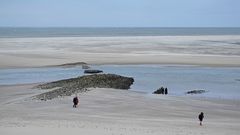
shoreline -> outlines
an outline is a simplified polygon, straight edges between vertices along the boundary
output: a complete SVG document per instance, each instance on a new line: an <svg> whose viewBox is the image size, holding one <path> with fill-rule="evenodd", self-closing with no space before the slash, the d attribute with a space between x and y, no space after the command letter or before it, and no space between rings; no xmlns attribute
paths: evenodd
<svg viewBox="0 0 240 135"><path fill-rule="evenodd" d="M115 60L107 61L100 61L102 62L96 61L89 61L91 62L84 61L85 62L89 65L153 65L180 66L199 67L214 67L219 68L217 67L228 68L238 68L240 67L240 63L238 63L238 58L240 61L240 56L196 56L198 60L200 58L208 59L212 57L214 58L207 62L196 62L195 59L185 62L184 61L180 62L178 62L170 60L171 62L164 62L169 60L157 61L159 62L153 61L149 61L145 60L139 61L135 59L140 59L142 58L137 58L131 59L126 62L127 61L124 62L121 60L113 62ZM53 60L54 61L45 62L41 64L41 63L35 64L37 63L31 63L31 62L24 64L17 63L15 64L11 63L5 64L0 64L0 70L3 69L11 69L34 68L39 68L58 67L62 67L62 66L59 65L68 64L69 62L70 61L57 62ZM75 63L82 62L82 61L72 61L70 60L71 63ZM181 56L172 57L172 59L179 59ZM219 60L225 60L225 62L227 61L230 63L223 63ZM195 56L189 56L190 57L183 57L186 58L190 58ZM72 65L72 67L77 66L79 65ZM163 56L168 57L170 56L165 56L165 55ZM67 67L63 67L64 68L69 68ZM144 57L147 59L149 58ZM55 64L50 64L53 63Z"/></svg>
<svg viewBox="0 0 240 135"><path fill-rule="evenodd" d="M149 98L157 99L174 98L184 99L193 100L198 100L218 102L228 102L226 103L233 102L239 102L238 104L240 105L240 99L231 99L227 98L213 97L200 97L192 95L175 95L167 94L169 95L154 94L146 92L134 90L129 89L127 90L120 89L106 88L85 88L91 90L95 90L99 89L102 90L107 89L115 91L127 91L131 93L134 93L143 95ZM44 92L48 91L50 90L40 89L34 88L37 86L45 83L28 83L26 84L16 84L4 85L0 85L0 90L6 88L15 89L19 87L24 89L34 91L38 94ZM55 99L51 99L53 100L57 100L60 99L75 96L73 95L69 96L67 96L59 97ZM86 92L82 92L83 94L88 92L87 90ZM77 93L80 94L81 94L81 92ZM47 101L51 101L51 100L47 100ZM42 101L45 102L47 102L46 101Z"/></svg>
<svg viewBox="0 0 240 135"><path fill-rule="evenodd" d="M134 93L142 95L145 97L153 99L168 99L168 98L172 99L176 99L176 98L180 99L195 100L210 101L215 102L219 102L228 103L236 101L238 104L239 106L240 104L240 99L231 99L212 97L202 97L187 95L183 95L177 96L179 95L173 95L169 94L167 95L157 94L147 93L149 92L137 91L128 89L128 90L121 89L107 88L97 88L99 87L94 88L90 87L91 88L85 88L89 90L90 91L81 92L77 93L80 95L88 93L88 92L94 90L92 91L98 90L102 91L109 90L114 92L114 91L118 92L118 91L126 93ZM35 87L39 85L44 83L29 83L27 84L23 84L5 85L0 85L0 92L2 92L1 90L6 88L9 89L13 90L16 92L22 93L16 88L20 88L20 90L24 90L24 92L29 91L35 91L35 94L32 95L34 95L44 93L47 91L51 91L51 89L40 89ZM74 95L54 98L50 100L43 101L34 99L30 99L33 100L34 100L42 102L50 102L55 100L59 100L67 98L72 97L75 95L73 94ZM33 97L35 96L31 96L29 97ZM16 94L15 96L17 96Z"/></svg>
<svg viewBox="0 0 240 135"><path fill-rule="evenodd" d="M218 101L233 102L239 102L239 106L240 104L240 99L234 98L215 97L210 97L198 95L193 95L189 94L189 95L184 94L182 95L170 94L166 95L158 94L154 94L151 92L147 92L143 91L133 90L131 88L127 90L122 90L124 91L129 91L135 93L142 94L150 98L166 97L175 98L183 98L194 100L202 100L213 101L220 102ZM32 83L18 84L0 85L0 91L2 88L21 87L25 87L29 88L33 90L35 90L37 89L33 87L35 87L41 84L50 83L48 82L39 82L37 83ZM85 88L88 89L110 89L108 88ZM39 91L48 91L50 90L39 89ZM116 90L120 90L122 89L113 89ZM64 97L60 97L60 98L64 98ZM64 96L67 97L69 96ZM31 86L32 88L30 88Z"/></svg>

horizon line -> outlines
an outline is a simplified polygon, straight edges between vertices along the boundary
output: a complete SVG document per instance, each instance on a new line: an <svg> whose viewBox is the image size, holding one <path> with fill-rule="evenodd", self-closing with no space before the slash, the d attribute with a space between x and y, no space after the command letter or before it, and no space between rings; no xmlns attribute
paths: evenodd
<svg viewBox="0 0 240 135"><path fill-rule="evenodd" d="M236 27L231 26L229 27L214 27L216 26L210 27L212 26L205 27L201 26L193 27L192 26L188 27L157 27L151 26L137 27L125 26L121 27L107 26L101 27L103 26L0 26L0 28L240 28L240 26Z"/></svg>

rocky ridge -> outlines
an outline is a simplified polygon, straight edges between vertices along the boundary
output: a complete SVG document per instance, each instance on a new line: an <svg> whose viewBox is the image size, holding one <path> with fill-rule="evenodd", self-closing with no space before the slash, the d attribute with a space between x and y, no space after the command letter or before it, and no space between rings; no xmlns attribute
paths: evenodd
<svg viewBox="0 0 240 135"><path fill-rule="evenodd" d="M96 74L92 75L88 75L75 78L67 79L43 84L36 86L36 88L41 89L53 89L53 90L43 93L34 97L37 99L42 100L50 100L54 98L65 96L70 96L74 94L83 92L87 91L87 88L105 88L124 89L129 89L132 84L133 84L134 80L134 79L130 77L126 77L118 75L112 74Z"/></svg>

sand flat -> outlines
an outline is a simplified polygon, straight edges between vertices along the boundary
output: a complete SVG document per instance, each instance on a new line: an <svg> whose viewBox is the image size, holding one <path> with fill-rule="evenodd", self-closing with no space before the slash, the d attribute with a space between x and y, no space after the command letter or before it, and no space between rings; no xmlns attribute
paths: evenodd
<svg viewBox="0 0 240 135"><path fill-rule="evenodd" d="M0 38L0 68L29 67L34 67L50 65L56 65L75 62L85 62L91 64L181 64L196 65L219 66L240 66L240 36L237 35L233 36L229 35L227 36L158 36L150 37L152 36L118 37L60 37L38 38Z"/></svg>
<svg viewBox="0 0 240 135"><path fill-rule="evenodd" d="M105 89L92 89L86 93L80 94L80 106L76 109L72 108L72 97L58 98L47 102L41 101L31 100L31 97L45 91L31 89L35 84L27 85L0 86L0 134L8 135L23 134L56 134L60 135L71 134L83 134L94 135L98 134L111 135L177 135L238 135L240 131L240 101L236 100L227 100L168 96L158 95L150 95L143 93L123 90ZM182 64L212 66L240 66L240 36L157 36L155 37L87 37L41 38L0 38L0 68L36 67L76 62L85 62L91 64ZM197 117L202 110L205 114L204 125L200 128Z"/></svg>
<svg viewBox="0 0 240 135"><path fill-rule="evenodd" d="M211 134L215 135L224 135L228 134L235 135L239 135L240 111L240 101L198 98L180 97L157 95L150 95L143 93L131 91L110 89L91 89L86 93L80 94L80 105L76 109L72 107L72 97L59 98L49 101L41 101L31 100L28 98L43 91L30 89L33 85L16 85L14 86L0 86L0 97L1 101L0 106L0 134L8 135L19 134L57 134L61 135L66 134L87 134L92 135L101 134L110 135L114 134L119 135L137 135L141 134L152 135L194 135L207 135ZM197 116L202 110L205 114L204 125L200 128L198 121Z"/></svg>

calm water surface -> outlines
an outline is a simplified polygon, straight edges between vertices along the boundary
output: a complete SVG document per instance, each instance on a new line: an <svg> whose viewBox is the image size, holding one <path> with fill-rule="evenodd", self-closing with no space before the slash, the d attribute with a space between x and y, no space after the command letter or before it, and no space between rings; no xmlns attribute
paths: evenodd
<svg viewBox="0 0 240 135"><path fill-rule="evenodd" d="M150 27L146 27L136 28L138 27L120 28L116 27L110 28L108 27L104 28L83 28L79 27L73 28L75 27L69 28L59 27L53 28L55 27L45 28L27 28L21 27L17 28L13 27L0 27L0 38L13 37L11 38L18 37L102 37L123 36L180 36L209 35L240 35L240 28L210 28L212 27L202 28L195 27L189 28L172 28Z"/></svg>
<svg viewBox="0 0 240 135"><path fill-rule="evenodd" d="M91 66L95 69L100 69L107 73L112 73L127 76L134 77L135 81L130 90L146 92L150 93L162 86L169 88L169 94L174 95L184 95L187 90L202 89L209 91L208 92L199 96L219 98L236 99L240 99L240 68L219 68L205 67L183 66L152 65L102 65L98 66ZM54 67L49 68L36 68L14 69L0 69L0 85L22 84L31 83L46 82L75 77L83 75L83 71L80 67L66 68Z"/></svg>

